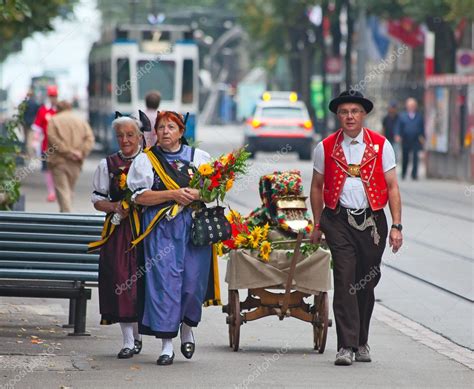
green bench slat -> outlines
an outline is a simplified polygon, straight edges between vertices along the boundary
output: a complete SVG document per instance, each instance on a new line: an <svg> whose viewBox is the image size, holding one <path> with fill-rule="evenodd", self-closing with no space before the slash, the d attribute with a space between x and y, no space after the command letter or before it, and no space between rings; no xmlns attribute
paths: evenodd
<svg viewBox="0 0 474 389"><path fill-rule="evenodd" d="M0 251L0 259L7 260L27 261L60 262L75 262L98 263L99 258L99 254L85 254L72 253L64 254L66 253L43 252L10 251Z"/></svg>
<svg viewBox="0 0 474 389"><path fill-rule="evenodd" d="M87 244L77 244L63 243L41 242L22 241L20 244L20 242L0 241L0 247L2 251L6 250L23 251L50 251L66 253L78 252L83 253L87 252Z"/></svg>
<svg viewBox="0 0 474 389"><path fill-rule="evenodd" d="M33 269L52 270L63 270L86 271L98 271L98 263L72 263L58 262L54 263L50 262L28 261L4 261L0 260L0 269L22 269L29 270Z"/></svg>
<svg viewBox="0 0 474 389"><path fill-rule="evenodd" d="M75 243L83 243L87 244L92 241L98 240L100 239L100 235L93 236L89 235L80 235L60 234L44 233L20 232L0 231L0 240L7 241L32 241L34 240L44 242L48 242Z"/></svg>
<svg viewBox="0 0 474 389"><path fill-rule="evenodd" d="M87 281L91 282L94 281L98 281L98 272L67 271L39 270L30 270L8 269L0 269L0 278L29 279L37 279L58 280Z"/></svg>
<svg viewBox="0 0 474 389"><path fill-rule="evenodd" d="M78 233L83 234L100 235L102 230L102 226L89 226L67 225L69 226L54 224L49 225L45 224L32 224L20 223L0 222L0 231L15 232L22 232L39 233L43 232L50 233L56 233L63 234L66 232L69 234Z"/></svg>
<svg viewBox="0 0 474 389"><path fill-rule="evenodd" d="M0 211L0 221L5 222L5 221L19 223L25 222L30 223L57 224L87 225L92 225L94 226L103 224L104 219L104 215L84 214L60 214L36 213L18 212Z"/></svg>

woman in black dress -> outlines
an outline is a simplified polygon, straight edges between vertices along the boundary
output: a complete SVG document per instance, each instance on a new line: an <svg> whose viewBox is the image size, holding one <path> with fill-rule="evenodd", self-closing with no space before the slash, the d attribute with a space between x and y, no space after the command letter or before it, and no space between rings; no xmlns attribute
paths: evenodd
<svg viewBox="0 0 474 389"><path fill-rule="evenodd" d="M101 160L94 176L92 201L96 209L107 213L104 229L106 236L99 244L93 244L95 249L100 248L99 271L99 299L101 318L101 324L106 324L120 323L123 336L123 346L117 356L120 359L130 358L141 351L142 344L137 325L137 256L136 249L129 250L134 236L134 232L136 219L128 207L123 203L126 193L126 177L129 168L135 157L141 153L142 149L143 136L140 130L141 124L138 120L127 116L120 116L113 121L112 125L115 131L120 149L119 151Z"/></svg>

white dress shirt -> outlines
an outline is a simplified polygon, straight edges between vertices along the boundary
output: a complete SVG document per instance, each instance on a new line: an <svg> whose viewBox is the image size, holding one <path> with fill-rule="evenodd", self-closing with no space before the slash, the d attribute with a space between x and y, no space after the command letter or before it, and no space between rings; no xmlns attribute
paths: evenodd
<svg viewBox="0 0 474 389"><path fill-rule="evenodd" d="M368 208L369 205L363 185L360 177L347 177L342 190L340 198L340 205L347 208L360 209ZM348 164L360 164L365 150L366 145L363 140L364 131L361 131L356 138L352 138L345 134L342 143L342 148ZM386 140L383 147L382 162L383 171L386 172L392 169L396 166L395 154L392 145ZM325 159L323 143L322 140L316 147L314 151L314 169L319 173L324 175Z"/></svg>

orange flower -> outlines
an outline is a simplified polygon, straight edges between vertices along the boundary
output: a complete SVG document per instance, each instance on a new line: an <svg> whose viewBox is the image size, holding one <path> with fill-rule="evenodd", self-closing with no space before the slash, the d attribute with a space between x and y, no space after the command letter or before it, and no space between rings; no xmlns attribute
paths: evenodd
<svg viewBox="0 0 474 389"><path fill-rule="evenodd" d="M233 186L233 181L234 183L233 179L229 179L226 183L226 192L230 190Z"/></svg>
<svg viewBox="0 0 474 389"><path fill-rule="evenodd" d="M231 210L226 216L227 220L232 224L234 224L238 221L239 221L241 217L239 213L237 211Z"/></svg>

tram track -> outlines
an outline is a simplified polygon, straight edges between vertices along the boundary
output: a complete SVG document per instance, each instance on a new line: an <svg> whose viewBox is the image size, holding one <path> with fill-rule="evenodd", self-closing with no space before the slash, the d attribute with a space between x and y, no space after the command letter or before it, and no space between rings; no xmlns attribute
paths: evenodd
<svg viewBox="0 0 474 389"><path fill-rule="evenodd" d="M402 207L409 207L413 208L430 213L439 215L452 218L457 220L461 220L466 221L472 223L474 223L474 218L465 216L463 215L451 213L432 208L424 205L420 203L404 200L402 202Z"/></svg>
<svg viewBox="0 0 474 389"><path fill-rule="evenodd" d="M474 303L474 300L468 297L453 291L437 284L433 282L418 276L414 274L400 268L396 266L390 264L384 261L382 261L382 265L405 275L412 278L429 285L443 291L444 292L469 302Z"/></svg>

